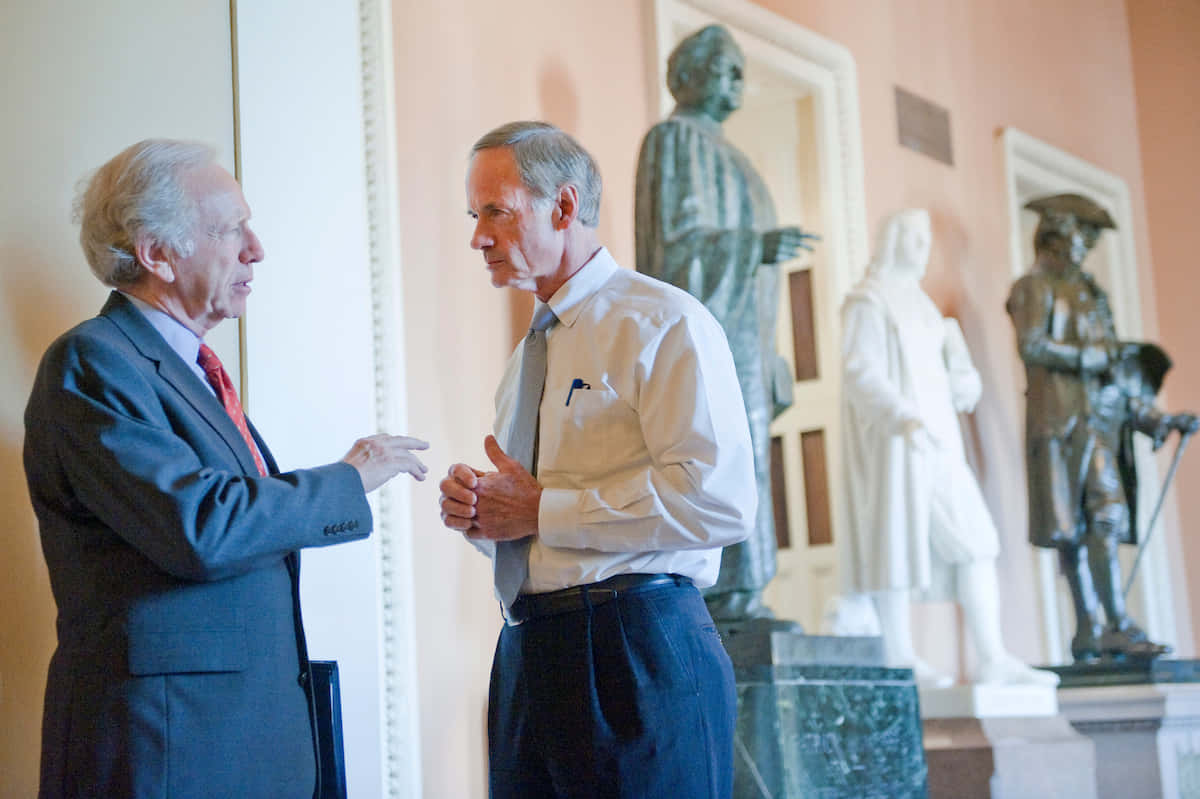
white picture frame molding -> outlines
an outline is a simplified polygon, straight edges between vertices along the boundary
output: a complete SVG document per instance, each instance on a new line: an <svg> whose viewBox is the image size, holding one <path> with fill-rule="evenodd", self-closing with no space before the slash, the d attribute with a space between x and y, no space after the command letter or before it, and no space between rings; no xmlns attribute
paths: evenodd
<svg viewBox="0 0 1200 799"><path fill-rule="evenodd" d="M392 42L392 8L390 0L359 0L362 89L373 331L377 430L403 431L408 429L401 259L399 217L395 87ZM391 480L380 489L376 516L379 533L382 642L381 648L384 700L382 707L384 781L389 799L418 799L422 794L419 698L416 652L410 480Z"/></svg>
<svg viewBox="0 0 1200 799"><path fill-rule="evenodd" d="M1022 206L1034 196L1067 192L1084 194L1109 210L1117 229L1104 234L1098 246L1107 268L1097 276L1107 289L1119 337L1137 341L1144 333L1130 191L1124 180L1082 159L1010 126L998 135L1003 155L1010 233L1010 269L1014 280L1029 269L1030 242L1022 230ZM1161 486L1157 463L1144 437L1139 436L1136 458L1139 482L1137 530L1150 537L1137 580L1130 592L1130 601L1142 614L1139 620L1152 639L1174 645L1178 638L1170 572L1161 516L1153 530L1144 532ZM1063 607L1058 584L1058 567L1056 550L1031 547L1031 558L1039 594L1044 652L1049 663L1070 663L1064 619L1073 617L1073 611ZM1016 384L1023 391L1023 374Z"/></svg>

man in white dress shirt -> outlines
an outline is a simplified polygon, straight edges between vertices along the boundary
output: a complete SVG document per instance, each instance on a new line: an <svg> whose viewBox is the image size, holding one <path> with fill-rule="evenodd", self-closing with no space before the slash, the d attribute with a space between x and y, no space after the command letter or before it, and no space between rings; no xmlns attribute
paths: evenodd
<svg viewBox="0 0 1200 799"><path fill-rule="evenodd" d="M601 183L592 157L564 132L544 123L516 121L488 133L473 147L467 182L468 206L476 223L470 244L484 256L493 284L535 293L534 327L547 321L545 367L530 470L503 450L519 436L522 384L530 369L529 345L516 348L497 392L496 434L484 440L494 472L455 463L441 484L442 519L496 559L497 589L506 620L495 652L489 697L489 756L491 797L727 797L731 794L736 705L732 669L699 591L716 580L722 547L745 539L754 523L757 502L750 438L730 349L718 323L698 300L672 286L618 266L596 236ZM500 554L515 541L521 559L513 597L505 593Z"/></svg>

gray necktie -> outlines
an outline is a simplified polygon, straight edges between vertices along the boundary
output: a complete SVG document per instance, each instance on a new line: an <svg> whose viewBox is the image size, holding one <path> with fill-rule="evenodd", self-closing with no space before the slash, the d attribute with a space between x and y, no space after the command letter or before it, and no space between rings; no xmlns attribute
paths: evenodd
<svg viewBox="0 0 1200 799"><path fill-rule="evenodd" d="M532 473L536 474L536 461L539 409L545 382L547 359L546 331L558 321L549 306L540 303L524 342L516 405L505 450L508 455L519 462ZM500 600L506 609L512 606L528 573L528 552L533 536L528 536L517 540L497 542L494 560L494 580Z"/></svg>

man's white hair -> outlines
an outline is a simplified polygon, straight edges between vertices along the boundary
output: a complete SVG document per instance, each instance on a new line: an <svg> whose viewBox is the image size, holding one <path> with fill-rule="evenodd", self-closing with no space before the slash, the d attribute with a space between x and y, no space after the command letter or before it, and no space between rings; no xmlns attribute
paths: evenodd
<svg viewBox="0 0 1200 799"><path fill-rule="evenodd" d="M147 238L185 257L194 253L195 242L192 236L197 208L184 183L184 177L191 170L211 164L215 158L215 149L200 142L163 139L148 139L128 147L82 181L75 203L75 218L81 224L80 243L92 271L106 285L118 287L135 283L143 273L134 250L140 238Z"/></svg>

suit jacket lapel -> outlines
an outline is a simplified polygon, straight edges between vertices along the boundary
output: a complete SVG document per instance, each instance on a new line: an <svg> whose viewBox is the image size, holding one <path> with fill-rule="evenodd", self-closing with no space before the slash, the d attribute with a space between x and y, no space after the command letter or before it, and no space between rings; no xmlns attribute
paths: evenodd
<svg viewBox="0 0 1200 799"><path fill-rule="evenodd" d="M269 449L266 445L263 439L247 415L246 420L248 428L264 460L267 470L268 475L273 475L279 472L278 465Z"/></svg>
<svg viewBox="0 0 1200 799"><path fill-rule="evenodd" d="M155 363L158 375L179 393L213 429L214 433L226 443L245 474L258 475L252 454L242 438L240 433L222 405L130 301L118 292L113 291L100 314L113 322L128 338L141 355ZM265 448L260 444L265 459L270 457ZM274 461L270 460L270 471L274 472Z"/></svg>

